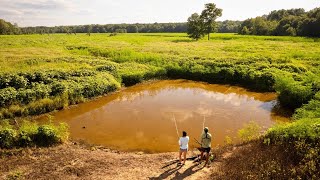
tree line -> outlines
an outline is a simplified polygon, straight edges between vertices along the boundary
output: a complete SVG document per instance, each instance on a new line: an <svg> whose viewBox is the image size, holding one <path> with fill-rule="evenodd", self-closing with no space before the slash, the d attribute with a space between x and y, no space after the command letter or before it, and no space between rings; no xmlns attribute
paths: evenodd
<svg viewBox="0 0 320 180"><path fill-rule="evenodd" d="M260 16L255 18L251 18L244 21L241 25L239 29L239 34L248 35L264 35L287 36L301 36L316 37L320 37L320 8L316 8L309 11L305 11L302 7L297 9L281 10L276 10L271 12L267 15Z"/></svg>
<svg viewBox="0 0 320 180"><path fill-rule="evenodd" d="M255 18L251 18L244 21L229 21L231 20L213 22L210 32L227 33L237 33L245 35L264 35L287 36L297 36L320 37L320 8L316 8L306 12L302 7L297 9L281 10L276 10L271 12L267 15L260 16ZM187 20L195 22L192 26L189 22L175 23L160 23L138 24L140 23L132 24L110 24L102 25L98 24L86 25L60 26L49 27L45 26L27 27L18 27L17 23L13 24L2 19L0 19L0 34L43 34L64 33L68 34L85 33L158 33L162 32L173 33L184 33L193 28L201 28L203 32L203 27L196 25L197 20L199 24L199 19L204 17L204 14L199 15L195 13Z"/></svg>
<svg viewBox="0 0 320 180"><path fill-rule="evenodd" d="M25 27L21 27L19 28L17 24L13 25L11 23L4 20L0 19L0 34L8 34L6 35L15 34L43 34L64 33L68 34L85 33L157 33L161 32L166 33L164 32L171 33L183 33L187 32L187 22L177 23L169 23L135 24L110 24L102 25L98 24L86 25L62 26L46 27L47 26ZM239 27L243 21L233 21L227 20L223 21L217 22L217 32L224 33L236 33L239 31Z"/></svg>

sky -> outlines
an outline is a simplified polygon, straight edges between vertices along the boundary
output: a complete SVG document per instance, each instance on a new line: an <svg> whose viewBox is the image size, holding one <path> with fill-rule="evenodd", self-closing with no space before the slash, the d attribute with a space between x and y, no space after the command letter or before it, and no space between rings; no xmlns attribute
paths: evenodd
<svg viewBox="0 0 320 180"><path fill-rule="evenodd" d="M19 26L41 26L72 25L95 24L112 24L127 23L182 22L186 22L188 17L194 12L201 13L205 3L214 2L218 7L223 9L223 15L217 20L242 20L266 14L273 10L297 8L303 8L306 10L310 10L316 7L320 7L320 0L0 0L0 18L13 23L18 23Z"/></svg>

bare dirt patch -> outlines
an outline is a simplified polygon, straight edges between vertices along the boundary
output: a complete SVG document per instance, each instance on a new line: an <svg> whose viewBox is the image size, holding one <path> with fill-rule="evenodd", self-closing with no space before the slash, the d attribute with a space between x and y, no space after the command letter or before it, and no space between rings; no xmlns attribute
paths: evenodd
<svg viewBox="0 0 320 180"><path fill-rule="evenodd" d="M151 180L160 179L255 179L284 178L288 169L282 168L290 164L290 162L278 147L265 147L257 142L252 142L245 144L216 148L213 151L216 157L209 167L203 167L204 163L200 164L191 160L187 161L184 166L177 166L177 153L146 154L141 152L121 152L101 147L90 146L76 143L70 143L48 148L29 148L13 150L0 150L0 179L132 179L147 179ZM189 157L193 155L190 151Z"/></svg>

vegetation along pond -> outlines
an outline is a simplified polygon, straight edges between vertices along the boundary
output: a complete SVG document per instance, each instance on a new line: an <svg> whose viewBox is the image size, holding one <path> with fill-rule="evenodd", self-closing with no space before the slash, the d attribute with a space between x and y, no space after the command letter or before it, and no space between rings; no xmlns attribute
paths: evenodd
<svg viewBox="0 0 320 180"><path fill-rule="evenodd" d="M186 131L190 137L190 144L191 148L198 146L193 138L198 139L202 131L203 126L208 126L213 136L213 146L218 145L223 145L227 137L234 142L239 142L238 131L246 126L248 123L253 121L265 130L276 122L286 121L287 119L275 112L277 102L275 93L263 93L251 92L243 88L232 86L208 84L206 83L183 80L162 80L160 81L153 81L133 86L107 96L66 109L53 114L55 120L59 122L65 122L70 126L71 136L74 139L79 140L98 145L103 145L113 148L126 151L163 152L174 151L178 150L178 139L177 129L180 137L182 130Z"/></svg>

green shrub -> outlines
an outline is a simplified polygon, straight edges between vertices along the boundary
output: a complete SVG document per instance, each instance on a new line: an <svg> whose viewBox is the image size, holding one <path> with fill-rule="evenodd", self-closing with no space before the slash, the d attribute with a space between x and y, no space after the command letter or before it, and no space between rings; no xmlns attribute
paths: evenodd
<svg viewBox="0 0 320 180"><path fill-rule="evenodd" d="M43 125L39 126L37 130L38 130L36 136L35 134L35 138L36 144L43 146L49 146L53 144L55 144L59 142L59 137L57 136L57 132L55 128L49 125Z"/></svg>
<svg viewBox="0 0 320 180"><path fill-rule="evenodd" d="M17 92L14 87L10 87L8 88L0 89L0 107L2 107L10 105L14 102L16 98Z"/></svg>
<svg viewBox="0 0 320 180"><path fill-rule="evenodd" d="M135 74L125 74L121 76L122 80L122 83L126 86L130 86L134 85L138 83L141 83L144 79L143 74L139 73Z"/></svg>
<svg viewBox="0 0 320 180"><path fill-rule="evenodd" d="M52 96L56 96L61 95L66 91L66 86L61 82L55 82L51 84L51 91L50 95Z"/></svg>
<svg viewBox="0 0 320 180"><path fill-rule="evenodd" d="M61 143L67 140L69 134L67 132L68 129L66 124L63 123L58 126L55 126L51 124L44 125L40 125L37 129L37 134L35 134L35 143L40 146L50 146L54 144Z"/></svg>
<svg viewBox="0 0 320 180"><path fill-rule="evenodd" d="M288 156L293 162L296 166L291 169L292 176L297 177L300 179L312 179L320 175L318 170L320 167L320 119L300 119L300 120L290 123L282 125L279 125L268 130L263 140L272 144L280 145L283 150L287 152Z"/></svg>
<svg viewBox="0 0 320 180"><path fill-rule="evenodd" d="M19 74L3 74L1 75L0 76L0 89L10 87L14 87L15 89L24 88L28 85L28 79L27 79L22 76L17 75Z"/></svg>
<svg viewBox="0 0 320 180"><path fill-rule="evenodd" d="M293 115L293 119L297 120L305 118L313 119L314 118L320 118L320 100L316 99L312 99L309 103L304 105L300 108L296 109L294 114Z"/></svg>
<svg viewBox="0 0 320 180"><path fill-rule="evenodd" d="M17 146L22 147L32 146L35 145L34 138L35 140L35 136L38 132L37 131L38 125L35 123L34 123L27 121L23 121L21 125L18 130L18 135Z"/></svg>
<svg viewBox="0 0 320 180"><path fill-rule="evenodd" d="M255 139L256 139L260 136L260 132L261 128L256 122L252 121L249 122L249 123L244 126L244 128L243 128L238 131L238 135L242 141L249 141Z"/></svg>
<svg viewBox="0 0 320 180"><path fill-rule="evenodd" d="M19 89L16 96L16 100L22 104L27 104L31 102L36 100L37 96L35 91L32 89L26 89L20 88L22 89Z"/></svg>
<svg viewBox="0 0 320 180"><path fill-rule="evenodd" d="M9 126L10 127L1 128L0 131L0 147L3 148L11 148L15 146L17 134L16 135L16 131Z"/></svg>
<svg viewBox="0 0 320 180"><path fill-rule="evenodd" d="M306 142L314 143L315 142L319 140L320 136L320 119L300 119L300 120L290 123L283 125L279 125L272 128L268 130L266 135L265 137L270 139L272 143L285 143L302 140L306 140Z"/></svg>
<svg viewBox="0 0 320 180"><path fill-rule="evenodd" d="M0 147L3 148L24 147L37 146L50 146L56 144L65 142L68 138L69 134L68 130L68 126L64 123L58 125L54 125L50 123L49 124L39 125L37 123L33 122L26 121L22 121L21 125L16 127L11 126L7 122L2 124L0 127Z"/></svg>

